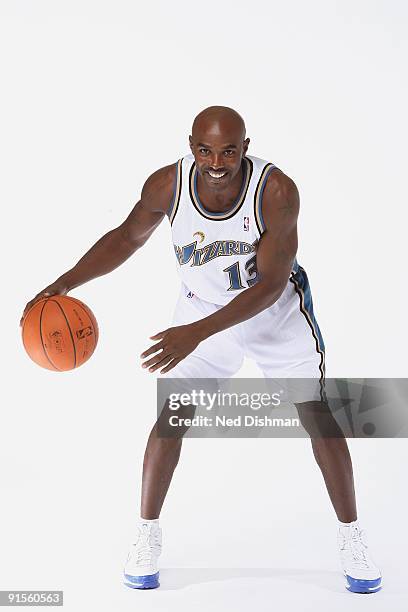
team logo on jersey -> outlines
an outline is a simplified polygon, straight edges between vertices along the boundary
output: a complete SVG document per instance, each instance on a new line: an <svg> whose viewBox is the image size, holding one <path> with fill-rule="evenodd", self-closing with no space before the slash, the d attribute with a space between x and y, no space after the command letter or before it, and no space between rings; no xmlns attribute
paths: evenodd
<svg viewBox="0 0 408 612"><path fill-rule="evenodd" d="M205 236L204 232L200 231L198 231L194 233L193 236L194 237L197 235L199 237L199 241L200 243L204 241L205 237Z"/></svg>
<svg viewBox="0 0 408 612"><path fill-rule="evenodd" d="M185 265L191 261L191 266L200 266L220 256L245 255L252 253L256 251L256 243L252 244L245 242L233 240L218 240L201 248L197 248L197 240L182 247L174 244L175 253L180 265Z"/></svg>
<svg viewBox="0 0 408 612"><path fill-rule="evenodd" d="M244 231L249 231L249 218L248 216L244 216L243 227Z"/></svg>

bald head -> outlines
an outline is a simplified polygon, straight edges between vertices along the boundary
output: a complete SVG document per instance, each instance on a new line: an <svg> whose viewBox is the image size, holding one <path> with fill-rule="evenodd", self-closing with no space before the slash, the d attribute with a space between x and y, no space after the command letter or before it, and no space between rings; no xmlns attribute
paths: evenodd
<svg viewBox="0 0 408 612"><path fill-rule="evenodd" d="M203 110L195 117L190 138L190 147L195 159L196 167L199 174L206 183L209 189L220 191L229 189L233 182L237 182L242 174L242 160L248 148L249 140L245 138L246 133L244 120L234 109L223 106L212 106ZM210 172L221 172L223 177L218 180L210 176Z"/></svg>
<svg viewBox="0 0 408 612"><path fill-rule="evenodd" d="M208 132L221 134L224 133L228 134L231 133L244 140L246 131L244 121L237 111L229 107L221 106L210 106L202 111L195 117L192 128L192 135L194 140L197 133Z"/></svg>

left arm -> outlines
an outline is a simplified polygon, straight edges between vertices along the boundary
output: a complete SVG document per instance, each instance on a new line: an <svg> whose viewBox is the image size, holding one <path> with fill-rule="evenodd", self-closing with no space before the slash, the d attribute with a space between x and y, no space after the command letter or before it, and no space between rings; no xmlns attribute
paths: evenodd
<svg viewBox="0 0 408 612"><path fill-rule="evenodd" d="M263 215L266 228L260 240L256 257L257 267L259 280L256 284L242 292L225 306L213 314L195 323L201 331L204 340L211 335L248 319L274 304L282 294L287 284L297 250L297 220L299 209L299 198L298 191L294 182L282 173L280 177L267 183L265 187L263 205Z"/></svg>
<svg viewBox="0 0 408 612"><path fill-rule="evenodd" d="M149 372L165 366L161 373L169 371L180 361L193 351L200 342L212 335L248 319L274 304L282 294L287 284L297 250L297 221L299 210L299 195L295 183L281 171L275 170L270 175L264 189L262 210L266 229L259 242L256 258L259 281L255 285L243 291L218 311L193 323L168 329L150 338L159 341L140 356L144 358L154 353L161 352L143 364L143 367L149 367Z"/></svg>

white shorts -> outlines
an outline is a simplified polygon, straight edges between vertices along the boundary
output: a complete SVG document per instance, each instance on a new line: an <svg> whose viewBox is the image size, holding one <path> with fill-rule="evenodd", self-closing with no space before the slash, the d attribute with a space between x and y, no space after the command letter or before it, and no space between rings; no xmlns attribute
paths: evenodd
<svg viewBox="0 0 408 612"><path fill-rule="evenodd" d="M158 377L181 378L230 378L239 371L245 357L253 359L261 370L265 378L272 379L279 378L314 379L318 389L324 379L325 365L324 343L316 320L314 316L311 294L306 272L299 265L299 270L291 276L285 289L280 298L270 307L249 319L211 336L199 344L195 350L165 375L160 373ZM192 294L183 283L173 316L172 326L187 324L203 318L219 310L222 306L207 302Z"/></svg>

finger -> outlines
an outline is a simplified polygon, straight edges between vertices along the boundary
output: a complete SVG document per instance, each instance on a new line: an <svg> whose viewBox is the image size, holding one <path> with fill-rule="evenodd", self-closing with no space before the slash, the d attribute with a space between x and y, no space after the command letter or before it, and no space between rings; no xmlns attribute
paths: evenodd
<svg viewBox="0 0 408 612"><path fill-rule="evenodd" d="M29 308L39 301L46 298L51 296L54 295L53 293L49 292L41 292L41 293L36 295L28 304L28 306Z"/></svg>
<svg viewBox="0 0 408 612"><path fill-rule="evenodd" d="M170 355L168 355L159 361L154 365L150 367L149 368L149 372L153 372L159 368L163 367L164 366L169 363L170 360L174 358L173 357L171 353Z"/></svg>
<svg viewBox="0 0 408 612"><path fill-rule="evenodd" d="M153 357L149 360L143 363L142 366L144 368L148 367L156 363L160 360L169 355L169 353L164 351L164 348L163 351L159 353Z"/></svg>
<svg viewBox="0 0 408 612"><path fill-rule="evenodd" d="M20 326L22 326L24 319L29 311L37 302L54 294L48 291L46 292L42 292L36 295L34 299L27 303L20 321Z"/></svg>
<svg viewBox="0 0 408 612"><path fill-rule="evenodd" d="M23 314L24 317L26 314L30 309L33 304L34 304L34 300L30 300L32 301L28 302L24 309Z"/></svg>
<svg viewBox="0 0 408 612"><path fill-rule="evenodd" d="M154 335L149 337L151 339L156 340L162 338L165 333L168 330L163 330L165 331L158 332L158 333Z"/></svg>
<svg viewBox="0 0 408 612"><path fill-rule="evenodd" d="M159 351L159 350L164 348L163 343L164 342L160 342L153 345L148 349L143 352L140 356L142 358L144 358L150 355Z"/></svg>
<svg viewBox="0 0 408 612"><path fill-rule="evenodd" d="M22 316L20 320L20 326L22 326L24 322L26 315L28 311L24 311Z"/></svg>
<svg viewBox="0 0 408 612"><path fill-rule="evenodd" d="M27 311L24 311L22 316L21 317L20 322L20 326L22 326L25 318L26 312Z"/></svg>
<svg viewBox="0 0 408 612"><path fill-rule="evenodd" d="M169 371L177 365L181 360L181 358L174 358L170 363L170 364L160 371L161 374L165 373Z"/></svg>
<svg viewBox="0 0 408 612"><path fill-rule="evenodd" d="M21 326L28 312L34 304L35 302L36 301L32 300L26 306L24 310L20 321L20 324Z"/></svg>

